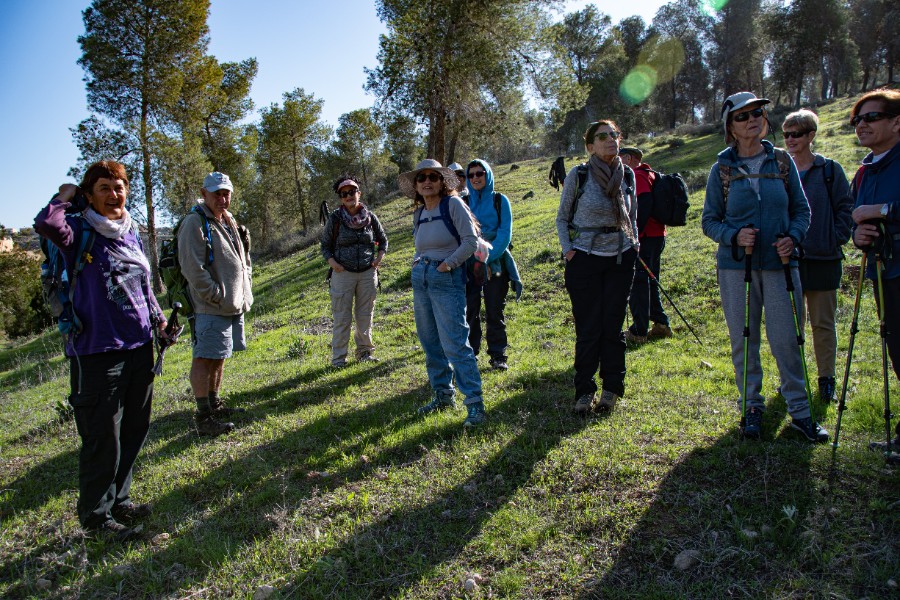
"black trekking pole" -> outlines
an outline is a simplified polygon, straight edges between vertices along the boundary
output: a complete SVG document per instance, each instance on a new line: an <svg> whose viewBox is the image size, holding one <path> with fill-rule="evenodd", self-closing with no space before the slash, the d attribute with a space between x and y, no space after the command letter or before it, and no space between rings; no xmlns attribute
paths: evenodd
<svg viewBox="0 0 900 600"><path fill-rule="evenodd" d="M812 409L812 399L805 356L805 341L799 318L794 285L790 265L790 257L780 256L783 267L787 289L790 298L796 335L803 369L803 374L807 397L811 411ZM780 240L785 237L784 233L778 233L775 237Z"/></svg>
<svg viewBox="0 0 900 600"><path fill-rule="evenodd" d="M885 456L890 457L892 450L892 446L890 422L891 416L889 394L888 360L886 334L885 310L882 275L884 256L884 240L886 233L883 223L879 223L882 244L876 248L876 275L878 299L878 311L879 315L882 358L884 401L884 415L886 434L886 447Z"/></svg>
<svg viewBox="0 0 900 600"><path fill-rule="evenodd" d="M660 283L649 267L639 255L638 260L646 271L651 281L655 283L660 291L662 291L664 295L679 316L688 328L700 345L703 346L702 342L697 334L683 315L669 295Z"/></svg>
<svg viewBox="0 0 900 600"><path fill-rule="evenodd" d="M867 259L867 253L863 251L861 262L860 271L851 324L849 344L847 357L843 380L841 395L837 407L838 416L835 431L835 435L833 445L833 456L838 446L842 416L844 410L847 391L849 380L849 376L856 335L858 331L858 317Z"/></svg>
<svg viewBox="0 0 900 600"><path fill-rule="evenodd" d="M174 302L172 312L165 328L166 338L161 339L157 336L156 343L158 350L158 357L151 371L156 375L162 375L162 366L166 350L177 341L178 336L182 333L184 326L179 324L178 317L178 311L182 308L182 304L178 302Z"/></svg>
<svg viewBox="0 0 900 600"><path fill-rule="evenodd" d="M746 297L744 316L743 343L743 374L741 406L742 414L740 425L742 438L744 435L747 412L746 408L747 392L747 357L749 350L749 344L750 330L749 326L750 318L750 306L752 274L752 258L753 246L749 246L745 248L745 274L744 279L745 283ZM752 228L752 224L745 226Z"/></svg>

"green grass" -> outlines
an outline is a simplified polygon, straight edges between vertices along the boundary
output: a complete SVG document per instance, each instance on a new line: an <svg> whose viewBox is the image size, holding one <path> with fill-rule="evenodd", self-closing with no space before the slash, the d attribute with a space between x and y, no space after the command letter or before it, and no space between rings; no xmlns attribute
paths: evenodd
<svg viewBox="0 0 900 600"><path fill-rule="evenodd" d="M479 431L464 433L462 410L418 419L414 411L430 394L410 308L411 218L407 200L393 200L376 207L391 240L375 317L379 362L329 369L330 315L324 264L313 247L255 268L255 305L249 316L249 349L227 363L223 390L230 404L249 409L233 434L212 440L198 438L192 426L188 343L172 348L155 392L153 426L135 472L134 497L155 505L142 542L121 546L85 535L74 516L79 442L72 423L59 423L55 406L67 393L67 368L54 335L46 335L0 352L0 597L251 597L260 585L273 585L279 598L464 597L463 581L476 572L485 580L472 597L551 598L628 597L889 597L900 574L899 474L866 448L869 439L883 439L880 347L871 291L864 299L839 450L810 446L791 436L772 358L764 353L765 393L770 397L762 442L741 443L729 346L715 281L714 245L699 232L702 193L693 195L688 227L671 229L663 261L663 285L705 342L700 347L670 309L676 337L628 351L627 395L610 417L582 419L571 414L574 334L554 224L558 193L545 184L549 159L497 167L497 188L511 196L515 218L514 251L526 284L521 302L508 304L511 371L482 373L490 421ZM647 161L668 170L707 170L722 143L719 135L688 138L680 149L663 151L664 141L645 147ZM841 126L827 124L825 152L851 166L862 154ZM854 287L848 278L840 293L839 376L843 373ZM697 551L698 566L682 572L672 562L684 549ZM836 407L817 405L824 424L833 432ZM847 114L837 101L823 108L823 121ZM859 264L858 253L849 252L848 264Z"/></svg>

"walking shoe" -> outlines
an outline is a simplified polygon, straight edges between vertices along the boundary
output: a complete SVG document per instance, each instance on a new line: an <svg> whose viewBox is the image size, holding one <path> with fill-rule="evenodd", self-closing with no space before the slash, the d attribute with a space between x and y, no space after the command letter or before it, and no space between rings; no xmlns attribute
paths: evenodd
<svg viewBox="0 0 900 600"><path fill-rule="evenodd" d="M337 361L333 361L331 364L332 368L339 369L344 368L348 365L347 364L346 360L341 360Z"/></svg>
<svg viewBox="0 0 900 600"><path fill-rule="evenodd" d="M432 400L428 403L418 408L417 413L424 416L433 412L455 407L455 402L452 391L435 391L432 395Z"/></svg>
<svg viewBox="0 0 900 600"><path fill-rule="evenodd" d="M216 417L228 417L237 414L247 413L245 408L235 408L226 406L223 400L218 397L210 397L210 405L212 414Z"/></svg>
<svg viewBox="0 0 900 600"><path fill-rule="evenodd" d="M495 370L502 370L504 371L509 369L508 365L505 359L501 358L491 358L489 362L491 368Z"/></svg>
<svg viewBox="0 0 900 600"><path fill-rule="evenodd" d="M835 400L835 392L836 386L835 377L818 377L818 392L820 401L831 402Z"/></svg>
<svg viewBox="0 0 900 600"><path fill-rule="evenodd" d="M358 356L358 362L378 362L378 359L370 352L364 352Z"/></svg>
<svg viewBox="0 0 900 600"><path fill-rule="evenodd" d="M812 420L808 417L803 419L793 419L790 427L796 430L803 434L808 441L818 443L823 443L828 441L830 437L828 431Z"/></svg>
<svg viewBox="0 0 900 600"><path fill-rule="evenodd" d="M485 422L486 418L485 408L483 402L476 402L468 405L468 412L467 417L464 422L464 427L468 429L478 426Z"/></svg>
<svg viewBox="0 0 900 600"><path fill-rule="evenodd" d="M584 414L589 412L593 409L594 399L594 393L587 393L589 394L584 394L579 397L578 398L574 407L574 411L579 414Z"/></svg>
<svg viewBox="0 0 900 600"><path fill-rule="evenodd" d="M598 412L611 412L614 408L619 396L616 394L608 390L603 390L600 397L597 408Z"/></svg>
<svg viewBox="0 0 900 600"><path fill-rule="evenodd" d="M761 435L762 417L762 410L754 407L747 410L742 434L744 438L755 439L759 439Z"/></svg>
<svg viewBox="0 0 900 600"><path fill-rule="evenodd" d="M869 449L873 451L886 452L888 449L886 441L874 441L869 443ZM892 452L900 452L900 432L891 440L891 448Z"/></svg>
<svg viewBox="0 0 900 600"><path fill-rule="evenodd" d="M674 335L672 330L669 325L665 325L660 323L654 323L647 335L648 339L666 338L670 338Z"/></svg>
<svg viewBox="0 0 900 600"><path fill-rule="evenodd" d="M127 504L119 504L112 507L111 512L114 519L121 522L130 522L138 519L147 517L152 514L152 509L150 504L139 504L129 503Z"/></svg>
<svg viewBox="0 0 900 600"><path fill-rule="evenodd" d="M228 433L235 429L234 423L230 422L223 422L216 419L212 413L195 413L195 420L198 432L202 436L218 436L222 434Z"/></svg>
<svg viewBox="0 0 900 600"><path fill-rule="evenodd" d="M112 518L110 518L98 526L89 528L93 531L111 537L116 541L122 543L136 539L140 537L140 530L128 527Z"/></svg>
<svg viewBox="0 0 900 600"><path fill-rule="evenodd" d="M642 336L634 334L630 329L625 329L625 340L627 344L632 345L640 345L645 343L648 341L648 337L646 335Z"/></svg>

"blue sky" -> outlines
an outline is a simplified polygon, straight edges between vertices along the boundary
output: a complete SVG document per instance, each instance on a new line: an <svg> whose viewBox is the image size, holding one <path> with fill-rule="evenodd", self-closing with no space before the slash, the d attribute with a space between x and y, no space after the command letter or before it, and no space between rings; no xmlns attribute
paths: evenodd
<svg viewBox="0 0 900 600"><path fill-rule="evenodd" d="M0 12L0 177L8 192L0 202L0 223L13 229L32 225L33 218L61 183L71 181L65 175L79 155L68 130L88 116L82 70L76 63L81 54L76 38L83 33L82 11L90 4L85 0L3 0ZM374 99L364 93L364 67L375 68L379 35L386 31L378 19L373 0L331 0L326 2L307 0L212 0L209 23L211 40L210 51L219 61L235 61L256 56L260 68L251 93L258 109L281 100L282 93L300 86L324 101L323 118L334 126L341 114L372 105ZM616 22L631 14L640 14L649 23L662 0L633 0L627 3L594 2ZM565 12L581 9L588 1L566 1Z"/></svg>

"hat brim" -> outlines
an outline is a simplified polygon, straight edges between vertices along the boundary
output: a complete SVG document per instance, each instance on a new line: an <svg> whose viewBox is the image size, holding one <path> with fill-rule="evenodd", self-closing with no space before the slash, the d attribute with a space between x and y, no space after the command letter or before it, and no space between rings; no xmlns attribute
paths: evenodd
<svg viewBox="0 0 900 600"><path fill-rule="evenodd" d="M203 188L208 192L213 193L218 191L222 189L226 189L233 192L233 186L225 184L220 184L209 188Z"/></svg>
<svg viewBox="0 0 900 600"><path fill-rule="evenodd" d="M422 168L405 172L399 175L398 180L401 193L411 199L415 199L416 195L416 188L415 179L418 174L423 171L434 171L441 174L448 189L453 190L457 189L460 183L460 179L455 172L447 167L424 167Z"/></svg>

